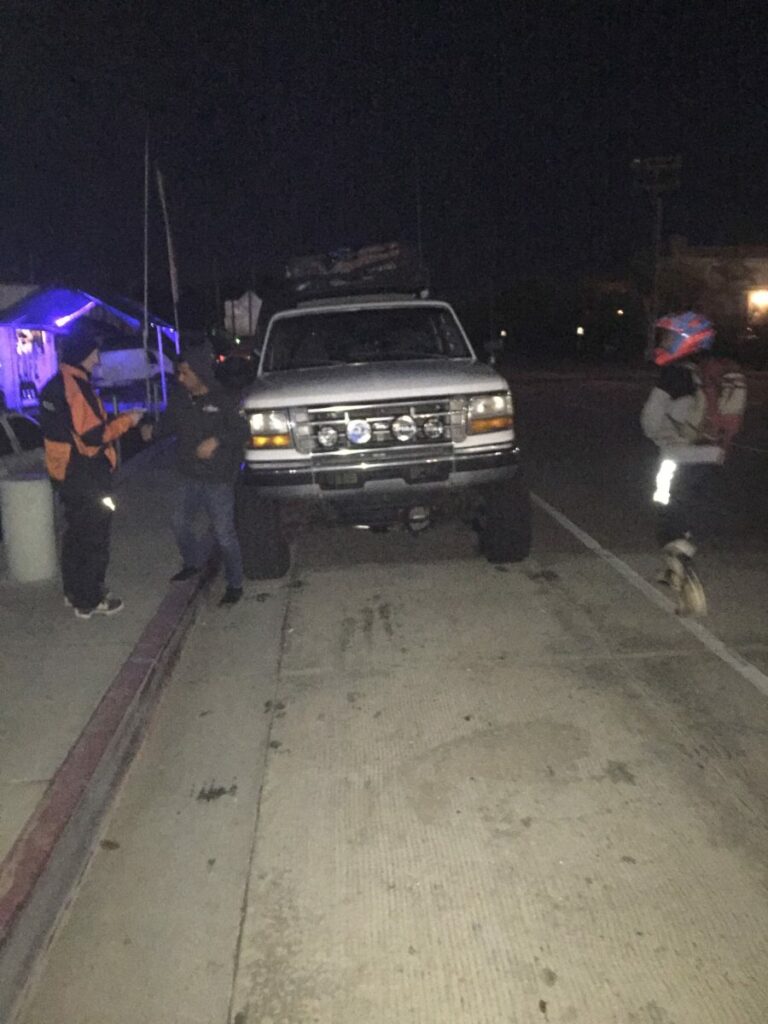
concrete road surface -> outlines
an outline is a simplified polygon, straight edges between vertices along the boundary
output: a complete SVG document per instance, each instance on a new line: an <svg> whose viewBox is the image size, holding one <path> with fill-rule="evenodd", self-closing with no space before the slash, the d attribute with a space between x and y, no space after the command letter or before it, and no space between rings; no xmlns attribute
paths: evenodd
<svg viewBox="0 0 768 1024"><path fill-rule="evenodd" d="M521 396L521 415L531 437L533 487L566 520L537 509L534 559L502 570L478 559L469 532L448 523L419 538L312 527L299 535L293 576L277 585L250 584L245 601L227 614L212 606L201 615L88 871L19 1018L22 1024L402 1024L757 1024L768 1019L768 678L764 526L741 510L738 536L725 533L707 555L714 609L705 630L687 629L653 594L654 554L642 483L650 464L640 445L622 455L622 423L640 394L612 392L597 411L555 401L554 384L534 385ZM569 525L586 530L589 549Z"/></svg>

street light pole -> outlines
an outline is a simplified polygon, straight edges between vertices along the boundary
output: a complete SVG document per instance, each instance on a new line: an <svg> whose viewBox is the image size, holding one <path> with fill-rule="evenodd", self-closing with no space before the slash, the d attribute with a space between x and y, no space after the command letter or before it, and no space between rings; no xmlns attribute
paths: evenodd
<svg viewBox="0 0 768 1024"><path fill-rule="evenodd" d="M150 150L149 145L149 126L147 125L145 136L144 169L144 203L143 214L144 236L144 246L143 257L144 261L143 274L143 313L142 340L144 355L144 364L146 368L145 389L145 397L148 412L152 407L149 371L149 357L148 353L149 343L149 213Z"/></svg>
<svg viewBox="0 0 768 1024"><path fill-rule="evenodd" d="M635 181L635 187L647 193L652 199L654 211L652 250L652 273L651 288L648 304L648 316L647 337L649 349L652 345L655 322L658 316L660 265L663 231L663 193L679 189L682 160L680 156L671 157L634 159L631 166Z"/></svg>
<svg viewBox="0 0 768 1024"><path fill-rule="evenodd" d="M421 168L418 150L414 151L415 173L415 203L417 246L420 268L423 268L424 263L423 242L423 214L422 197Z"/></svg>
<svg viewBox="0 0 768 1024"><path fill-rule="evenodd" d="M659 314L659 277L663 224L663 200L661 194L656 193L654 200L653 264L651 294L649 304L649 346L653 341L654 326Z"/></svg>

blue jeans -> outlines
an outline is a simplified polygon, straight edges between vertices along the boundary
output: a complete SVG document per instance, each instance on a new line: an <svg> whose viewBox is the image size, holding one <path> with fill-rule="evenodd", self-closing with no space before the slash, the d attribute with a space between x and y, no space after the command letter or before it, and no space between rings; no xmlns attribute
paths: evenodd
<svg viewBox="0 0 768 1024"><path fill-rule="evenodd" d="M226 583L229 587L240 588L243 582L243 573L241 553L235 527L234 506L234 484L211 482L190 478L182 478L173 518L173 528L184 565L201 568L215 541L220 549L223 557ZM207 533L202 539L198 536L196 525L201 512L205 513L209 524Z"/></svg>

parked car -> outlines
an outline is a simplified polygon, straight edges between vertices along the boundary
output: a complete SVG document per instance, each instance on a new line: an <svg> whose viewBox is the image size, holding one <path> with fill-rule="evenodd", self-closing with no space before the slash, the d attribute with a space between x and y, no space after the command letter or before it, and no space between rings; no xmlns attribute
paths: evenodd
<svg viewBox="0 0 768 1024"><path fill-rule="evenodd" d="M40 426L30 416L8 411L0 411L0 479L14 474L35 471L42 471L44 466L43 437ZM2 540L2 522L0 518L0 540Z"/></svg>
<svg viewBox="0 0 768 1024"><path fill-rule="evenodd" d="M490 366L480 362L451 305L416 294L314 300L273 316L267 329L256 380L242 402L252 432L240 476L237 501L238 526L246 574L252 578L277 578L288 572L290 557L280 513L285 501L311 502L337 521L383 529L400 522L415 532L427 526L434 515L452 513L477 529L482 553L493 563L524 560L531 545L531 501L521 473L512 399L507 382Z"/></svg>
<svg viewBox="0 0 768 1024"><path fill-rule="evenodd" d="M242 350L233 348L228 351L220 354L216 357L215 372L217 379L226 387L239 390L253 383L256 375L258 364L258 355L250 350Z"/></svg>
<svg viewBox="0 0 768 1024"><path fill-rule="evenodd" d="M19 472L26 472L43 468L44 463L42 431L38 423L28 415L3 410L0 414L0 478Z"/></svg>

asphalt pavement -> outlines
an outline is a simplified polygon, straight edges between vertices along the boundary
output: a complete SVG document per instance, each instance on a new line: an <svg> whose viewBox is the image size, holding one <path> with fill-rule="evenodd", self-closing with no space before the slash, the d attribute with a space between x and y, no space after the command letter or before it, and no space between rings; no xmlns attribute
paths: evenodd
<svg viewBox="0 0 768 1024"><path fill-rule="evenodd" d="M752 1024L767 1019L768 679L766 524L761 505L768 488L763 406L756 402L728 472L721 524L700 555L712 613L702 625L680 620L653 580L657 563L648 490L654 461L636 427L645 381L575 381L529 376L514 382L536 506L534 557L517 567L493 567L478 558L470 531L445 523L419 538L307 526L294 537L294 573L282 582L248 585L245 600L224 617L206 593L138 756L94 844L96 852L21 1009L19 1024L113 1024L155 1020L216 1024L455 1022L503 1024ZM161 560L162 517L159 511L150 543Z"/></svg>

